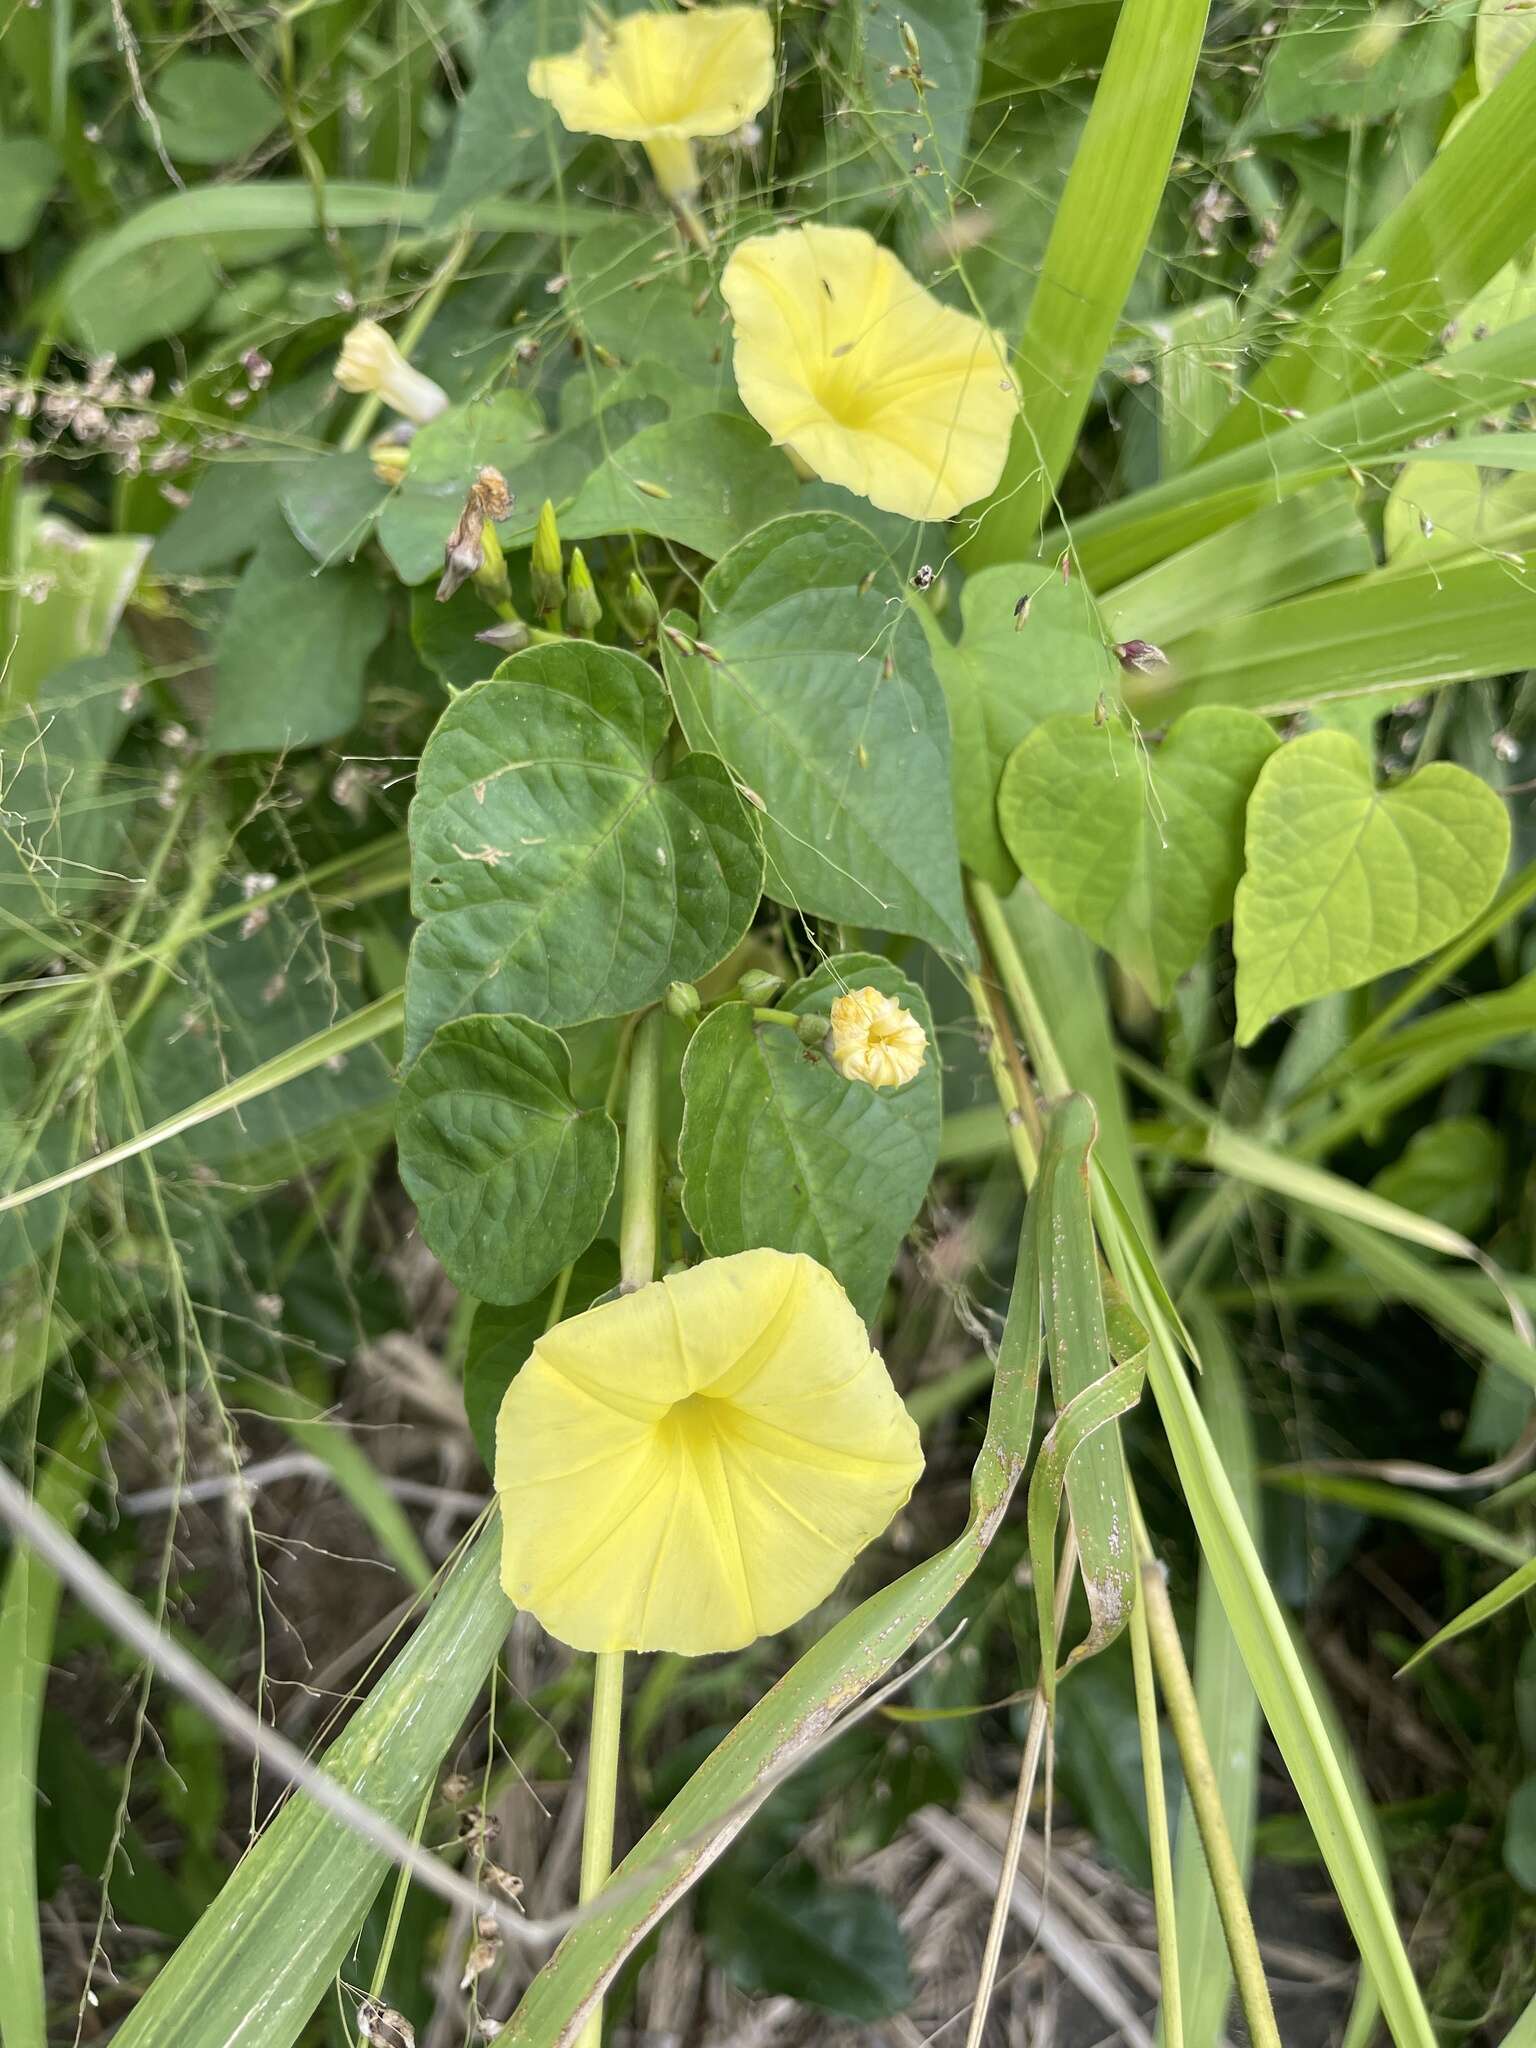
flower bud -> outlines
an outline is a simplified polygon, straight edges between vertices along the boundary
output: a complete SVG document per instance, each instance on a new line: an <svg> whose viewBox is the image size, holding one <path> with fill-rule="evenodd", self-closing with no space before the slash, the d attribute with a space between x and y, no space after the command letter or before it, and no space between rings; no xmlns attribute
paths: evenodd
<svg viewBox="0 0 1536 2048"><path fill-rule="evenodd" d="M766 1006L775 999L785 985L782 977L760 969L751 969L742 974L737 984L737 993L743 1001L756 1005Z"/></svg>
<svg viewBox="0 0 1536 2048"><path fill-rule="evenodd" d="M541 507L530 555L530 580L535 609L542 617L559 611L565 595L562 557L556 515L551 501L546 499Z"/></svg>
<svg viewBox="0 0 1536 2048"><path fill-rule="evenodd" d="M376 394L387 405L419 425L440 415L450 402L440 385L408 363L391 337L378 323L367 319L354 325L344 338L333 375L342 389L355 394Z"/></svg>
<svg viewBox="0 0 1536 2048"><path fill-rule="evenodd" d="M698 989L691 983L675 981L670 983L663 997L663 1005L668 1015L680 1021L687 1021L697 1016L701 1009L701 999Z"/></svg>
<svg viewBox="0 0 1536 2048"><path fill-rule="evenodd" d="M380 483L394 489L401 481L409 467L410 455L409 445L399 442L389 433L371 442L368 450L373 473Z"/></svg>
<svg viewBox="0 0 1536 2048"><path fill-rule="evenodd" d="M870 986L840 995L832 1005L830 1058L837 1071L848 1079L862 1081L875 1088L900 1086L916 1077L926 1058L926 1037L921 1024L892 997Z"/></svg>
<svg viewBox="0 0 1536 2048"><path fill-rule="evenodd" d="M594 633L603 616L602 607L592 577L581 550L578 546L572 553L567 594L566 620L569 630L576 635L589 636Z"/></svg>
<svg viewBox="0 0 1536 2048"><path fill-rule="evenodd" d="M814 1048L824 1045L829 1035L830 1027L828 1017L819 1013L809 1013L798 1018L796 1026L797 1036L804 1045Z"/></svg>

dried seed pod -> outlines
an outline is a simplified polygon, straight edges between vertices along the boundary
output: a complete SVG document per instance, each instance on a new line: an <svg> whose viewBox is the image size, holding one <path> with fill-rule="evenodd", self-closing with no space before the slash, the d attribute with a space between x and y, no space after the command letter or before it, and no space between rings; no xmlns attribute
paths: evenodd
<svg viewBox="0 0 1536 2048"><path fill-rule="evenodd" d="M368 1997L361 2002L358 2013L358 2027L365 2040L374 2048L415 2048L415 2029L404 2015L375 1998Z"/></svg>

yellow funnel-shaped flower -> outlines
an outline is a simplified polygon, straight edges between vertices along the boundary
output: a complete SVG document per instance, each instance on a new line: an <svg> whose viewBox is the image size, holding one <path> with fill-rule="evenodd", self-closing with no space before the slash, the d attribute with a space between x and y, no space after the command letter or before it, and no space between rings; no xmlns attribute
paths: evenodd
<svg viewBox="0 0 1536 2048"><path fill-rule="evenodd" d="M896 257L859 229L804 226L743 241L726 266L720 287L735 322L734 372L743 403L768 433L822 478L864 496L879 508L915 519L942 520L989 494L1000 479L1018 404L1000 337L974 317L942 305L908 273Z"/></svg>
<svg viewBox="0 0 1536 2048"><path fill-rule="evenodd" d="M503 1401L497 1424L496 1482L503 1522L502 1585L554 1635L578 1650L730 1651L793 1623L831 1591L857 1554L907 1501L923 1465L917 1432L850 1302L831 1273L806 1256L756 1249L702 1264L588 1311L541 1336Z"/></svg>
<svg viewBox="0 0 1536 2048"><path fill-rule="evenodd" d="M772 95L774 46L770 13L763 7L723 5L678 13L636 11L605 30L594 26L576 51L532 63L527 77L531 92L553 104L567 130L644 143L663 193L674 199L690 194L699 183L691 145L694 139L727 135L755 115Z"/></svg>

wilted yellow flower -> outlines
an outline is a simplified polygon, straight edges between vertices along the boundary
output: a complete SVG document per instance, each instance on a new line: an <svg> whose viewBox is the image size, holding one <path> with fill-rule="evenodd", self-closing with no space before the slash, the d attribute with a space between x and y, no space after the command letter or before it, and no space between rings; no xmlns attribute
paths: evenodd
<svg viewBox="0 0 1536 2048"><path fill-rule="evenodd" d="M735 322L734 373L744 405L768 433L820 477L857 493L882 509L916 519L943 520L991 492L1001 475L1016 411L1016 396L1002 340L975 317L942 305L862 229L801 226L741 242L725 268L720 288Z"/></svg>
<svg viewBox="0 0 1536 2048"><path fill-rule="evenodd" d="M832 1590L853 1559L907 1500L923 1465L917 1432L839 1282L811 1258L764 1249L711 1260L595 1308L543 1334L504 1397L497 1424L496 1480L503 1525L502 1583L556 1637L578 1649L705 1653L735 1649L793 1623Z"/></svg>
<svg viewBox="0 0 1536 2048"><path fill-rule="evenodd" d="M759 6L720 5L677 14L640 10L605 28L592 27L576 51L534 62L527 73L530 91L554 105L566 129L644 144L662 192L670 199L687 197L700 183L692 146L694 139L727 135L755 115L772 94L774 55L773 31L768 10Z"/></svg>
<svg viewBox="0 0 1536 2048"><path fill-rule="evenodd" d="M832 1005L830 1057L834 1066L846 1078L862 1081L876 1088L901 1086L915 1077L925 1063L926 1037L920 1022L892 997L871 986L839 996Z"/></svg>
<svg viewBox="0 0 1536 2048"><path fill-rule="evenodd" d="M410 365L387 332L376 322L366 319L354 325L346 335L334 370L335 381L346 391L357 394L374 393L396 411L419 425L437 417L450 404L446 392L433 380Z"/></svg>

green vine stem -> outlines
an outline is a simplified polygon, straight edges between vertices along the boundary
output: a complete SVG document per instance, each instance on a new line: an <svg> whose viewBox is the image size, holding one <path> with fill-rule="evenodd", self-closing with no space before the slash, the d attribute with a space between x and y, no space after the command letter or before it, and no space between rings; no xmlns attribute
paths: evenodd
<svg viewBox="0 0 1536 2048"><path fill-rule="evenodd" d="M620 1235L620 1288L627 1293L643 1286L655 1278L658 1238L661 1064L664 1030L663 1011L652 1008L635 1022L629 1044ZM584 1905L601 1891L612 1870L621 1731L625 1652L603 1652L596 1656L578 1899ZM603 2004L599 2000L583 2027L576 2048L601 2048Z"/></svg>
<svg viewBox="0 0 1536 2048"><path fill-rule="evenodd" d="M1275 2015L1239 1868L1161 1564L1145 1546L1144 1532L1137 1530L1141 1562L1141 1601L1155 1670L1179 1753L1253 2048L1282 2048Z"/></svg>

